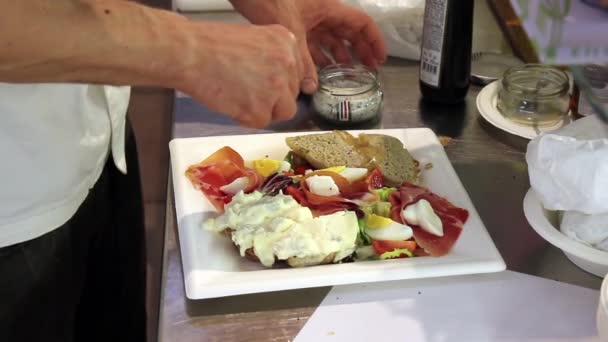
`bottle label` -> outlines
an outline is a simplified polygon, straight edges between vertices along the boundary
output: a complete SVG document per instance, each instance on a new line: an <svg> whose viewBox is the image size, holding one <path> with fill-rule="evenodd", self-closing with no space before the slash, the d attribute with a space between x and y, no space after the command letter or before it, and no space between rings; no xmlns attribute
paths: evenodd
<svg viewBox="0 0 608 342"><path fill-rule="evenodd" d="M423 42L420 59L420 79L426 84L437 87L439 86L440 74L441 70L440 65L441 63L445 24L448 0L427 0L425 7L423 35Z"/></svg>

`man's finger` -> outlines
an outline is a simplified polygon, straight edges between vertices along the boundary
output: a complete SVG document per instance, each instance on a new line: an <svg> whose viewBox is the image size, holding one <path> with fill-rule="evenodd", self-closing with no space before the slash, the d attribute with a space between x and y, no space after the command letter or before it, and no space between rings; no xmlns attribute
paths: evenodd
<svg viewBox="0 0 608 342"><path fill-rule="evenodd" d="M297 109L296 99L288 95L290 94L285 93L280 96L277 102L276 102L272 111L272 121L279 120L288 120L292 118L296 113Z"/></svg>
<svg viewBox="0 0 608 342"><path fill-rule="evenodd" d="M369 45L362 39L358 39L353 42L351 42L361 62L365 65L374 69L378 67L379 61L373 56L373 52L369 49Z"/></svg>
<svg viewBox="0 0 608 342"><path fill-rule="evenodd" d="M341 63L348 64L352 63L352 58L342 39L341 38L337 38L329 32L325 32L320 35L320 40L322 45L328 48L334 58L336 62Z"/></svg>
<svg viewBox="0 0 608 342"><path fill-rule="evenodd" d="M300 87L303 92L307 94L312 94L317 90L318 86L318 76L316 66L313 60L309 51L308 45L306 41L300 41L300 54L302 59L303 67L303 71L302 78L300 83Z"/></svg>
<svg viewBox="0 0 608 342"><path fill-rule="evenodd" d="M382 34L377 26L369 16L366 16L367 20L363 21L364 25L359 29L360 35L360 39L363 39L370 48L376 60L382 62L382 63L386 60L387 52L384 40Z"/></svg>
<svg viewBox="0 0 608 342"><path fill-rule="evenodd" d="M258 129L264 128L269 125L270 121L270 116L256 116L242 115L242 113L238 113L236 114L229 114L230 118L231 117L241 125L246 127L255 128L260 128Z"/></svg>
<svg viewBox="0 0 608 342"><path fill-rule="evenodd" d="M320 47L318 43L311 40L309 40L308 44L309 50L313 59L315 62L319 67L323 67L327 65L332 64L332 60L328 57L325 54Z"/></svg>
<svg viewBox="0 0 608 342"><path fill-rule="evenodd" d="M361 40L365 43L366 49L372 52L371 54L376 61L382 63L386 60L387 53L385 43L381 32L378 27L370 16L348 5L342 4L344 9L339 16L333 17L329 24L332 28L334 33L338 36L350 42L354 45L356 41Z"/></svg>
<svg viewBox="0 0 608 342"><path fill-rule="evenodd" d="M302 58L302 54L299 47L301 40L297 38L297 36L290 31L290 34L292 46L292 51L296 62L295 73L294 75L289 75L291 76L289 82L290 89L294 98L298 96L300 89L300 80L302 79L304 70L304 64Z"/></svg>

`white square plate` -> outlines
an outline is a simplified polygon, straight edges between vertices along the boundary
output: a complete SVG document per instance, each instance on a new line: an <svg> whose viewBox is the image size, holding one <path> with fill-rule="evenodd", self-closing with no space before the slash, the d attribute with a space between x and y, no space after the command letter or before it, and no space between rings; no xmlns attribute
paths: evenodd
<svg viewBox="0 0 608 342"><path fill-rule="evenodd" d="M456 205L467 209L470 215L458 240L448 255L440 257L424 257L325 265L303 268L286 268L266 269L261 264L242 258L230 240L225 236L202 230L201 225L206 218L216 215L214 208L201 192L194 188L184 174L188 166L201 161L223 146L230 146L242 155L246 161L266 157L281 159L289 152L284 139L289 136L316 133L320 132L305 132L207 137L175 139L170 142L170 148L176 212L186 294L189 299L198 299L302 288L403 279L408 279L503 271L505 265L463 186L455 172L435 134L428 128L351 131L355 135L360 132L385 134L397 137L421 164L432 163L433 167L422 171L421 184Z"/></svg>

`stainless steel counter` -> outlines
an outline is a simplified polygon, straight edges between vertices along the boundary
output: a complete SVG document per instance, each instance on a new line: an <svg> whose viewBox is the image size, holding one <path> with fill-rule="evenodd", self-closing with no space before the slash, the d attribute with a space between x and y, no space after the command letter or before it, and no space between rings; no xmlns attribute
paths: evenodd
<svg viewBox="0 0 608 342"><path fill-rule="evenodd" d="M380 70L380 76L386 96L383 116L378 123L355 128L383 128L430 127L439 135L453 138L444 148L507 265L508 269L599 290L601 279L582 271L567 260L561 251L548 244L534 232L525 219L522 209L522 202L529 185L524 153L527 141L500 131L486 123L477 113L475 99L479 89L472 86L466 102L459 106L444 107L427 105L420 102L417 63L394 59ZM170 200L168 206L165 252L165 262L161 301L160 341L229 341L236 340L259 341L287 341L295 336L330 288L323 288L250 295L199 301L185 299L181 265L170 189ZM319 130L332 128L315 119L310 111L306 97L299 100L299 112L292 121L274 124L266 130L243 129L222 116L208 111L188 98L178 98L175 108L174 137L182 137L291 131Z"/></svg>
<svg viewBox="0 0 608 342"><path fill-rule="evenodd" d="M496 129L479 117L474 101L480 89L472 86L465 104L450 107L432 106L421 103L418 87L418 64L392 58L379 72L385 94L385 104L381 121L355 128L389 128L430 127L436 134L452 138L445 148L448 156L507 265L508 269L559 281L596 289L600 287L601 279L582 271L567 260L561 251L548 244L534 232L525 219L521 203L530 186L524 156L527 141ZM169 185L159 330L159 341L288 341L294 338L329 290L327 287L239 296L198 301L185 299L182 269L177 241L171 184ZM306 98L300 98L298 113L292 121L274 124L265 130L246 129L236 125L230 120L218 114L210 112L190 99L181 97L176 100L173 136L180 137L318 130L335 128L316 119L311 112ZM484 1L476 1L473 49L477 51L508 50L500 32ZM239 17L233 13L203 13L189 16L196 20L240 21Z"/></svg>

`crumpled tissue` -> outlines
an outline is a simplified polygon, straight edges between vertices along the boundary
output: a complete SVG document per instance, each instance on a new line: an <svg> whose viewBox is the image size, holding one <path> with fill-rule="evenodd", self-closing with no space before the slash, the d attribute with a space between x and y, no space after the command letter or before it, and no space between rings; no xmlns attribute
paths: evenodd
<svg viewBox="0 0 608 342"><path fill-rule="evenodd" d="M565 211L561 220L560 229L565 235L583 244L608 252L608 213L602 214L589 215L576 211Z"/></svg>
<svg viewBox="0 0 608 342"><path fill-rule="evenodd" d="M531 186L546 209L564 211L560 229L566 235L576 240L599 249L608 251L608 126L593 115L578 120L555 132L543 134L531 141L528 145L526 156Z"/></svg>

